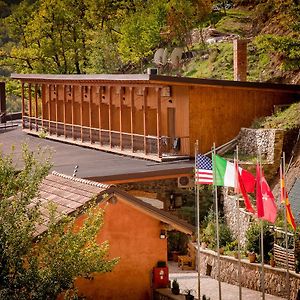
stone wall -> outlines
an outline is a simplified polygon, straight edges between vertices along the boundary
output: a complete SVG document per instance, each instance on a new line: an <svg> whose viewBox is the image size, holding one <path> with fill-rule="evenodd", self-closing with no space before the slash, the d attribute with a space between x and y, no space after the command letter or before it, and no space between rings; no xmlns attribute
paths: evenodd
<svg viewBox="0 0 300 300"><path fill-rule="evenodd" d="M235 239L240 238L240 242L242 247L244 247L246 242L245 234L249 226L251 219L251 215L245 211L242 207L244 202L240 201L240 206L239 221L238 223L237 205L237 201L236 196L231 195L231 196L227 194L228 189L224 189L224 200L223 205L224 211L224 215L226 223L229 227Z"/></svg>
<svg viewBox="0 0 300 300"><path fill-rule="evenodd" d="M280 164L280 160L282 152L284 136L284 131L276 129L260 129L242 128L240 131L238 141L239 149L240 153L257 156L260 151L262 157L265 176L267 180L272 179L277 172ZM244 168L255 174L256 162L252 164L245 164L241 163L240 165Z"/></svg>
<svg viewBox="0 0 300 300"><path fill-rule="evenodd" d="M268 265L265 265L265 292L273 295L282 297L286 296L286 270L279 268L274 268ZM257 263L250 263L245 259L241 259L241 286L254 290L260 291L261 286L260 275L261 265ZM221 281L231 284L238 285L238 260L232 257L221 255L220 264L220 271ZM201 249L200 257L201 259L200 270L201 274L206 275L208 270L211 269L210 277L217 279L218 273L217 253L211 250ZM295 299L300 285L300 276L294 272L290 272L289 276L290 288L290 299Z"/></svg>

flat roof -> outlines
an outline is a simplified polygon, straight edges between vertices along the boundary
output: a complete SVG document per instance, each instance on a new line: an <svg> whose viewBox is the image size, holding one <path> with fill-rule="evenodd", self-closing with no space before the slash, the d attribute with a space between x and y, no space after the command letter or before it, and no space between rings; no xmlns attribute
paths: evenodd
<svg viewBox="0 0 300 300"><path fill-rule="evenodd" d="M15 148L16 164L21 167L20 161L22 152L22 143L27 143L33 152L39 147L48 148L52 153L52 158L53 166L52 170L72 176L75 166L78 165L78 170L76 175L81 178L92 179L101 182L109 182L123 180L135 179L164 176L174 176L182 174L192 174L195 161L191 160L168 162L156 162L115 154L93 149L43 138L27 134L19 127L0 132L0 150L5 154L10 153L13 145Z"/></svg>
<svg viewBox="0 0 300 300"><path fill-rule="evenodd" d="M87 82L91 83L104 82L140 83L168 85L170 84L179 85L202 85L228 87L233 87L257 89L283 90L286 91L300 93L300 85L290 84L283 84L260 82L239 81L195 78L187 77L181 77L147 74L81 74L77 75L73 74L72 75L60 74L14 74L16 73L11 74L11 79L17 79L26 82L56 82L65 81L81 83Z"/></svg>

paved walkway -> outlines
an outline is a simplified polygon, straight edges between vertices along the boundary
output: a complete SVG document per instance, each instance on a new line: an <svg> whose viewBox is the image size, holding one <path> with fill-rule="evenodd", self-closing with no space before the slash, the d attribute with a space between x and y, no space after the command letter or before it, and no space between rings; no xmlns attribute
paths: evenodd
<svg viewBox="0 0 300 300"><path fill-rule="evenodd" d="M169 270L169 277L171 281L177 279L180 287L181 293L185 293L186 290L192 290L192 294L198 299L197 272L193 270L191 271L183 271L178 268L176 263L172 262L168 262ZM208 299L208 297L212 300L219 300L218 285L218 281L208 276L201 275L200 284L201 292L201 296L205 294ZM221 285L222 300L239 300L239 287L234 285L227 284L222 282ZM260 292L252 290L246 288L242 288L242 298L246 300L258 300L262 299ZM280 300L285 299L272 295L266 294L265 297L266 300Z"/></svg>

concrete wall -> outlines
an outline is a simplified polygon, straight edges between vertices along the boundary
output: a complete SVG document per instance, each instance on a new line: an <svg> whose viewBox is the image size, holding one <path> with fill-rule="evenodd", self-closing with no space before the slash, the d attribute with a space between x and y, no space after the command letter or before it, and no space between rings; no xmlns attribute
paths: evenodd
<svg viewBox="0 0 300 300"><path fill-rule="evenodd" d="M116 204L109 203L104 206L105 212L104 225L99 234L98 241L101 242L108 240L110 244L109 256L112 258L120 256L120 260L111 273L96 274L93 280L78 279L76 283L80 293L88 299L136 299L145 300L150 299L151 291L151 271L158 261L167 261L167 239L159 239L161 227L160 221L155 219L119 198Z"/></svg>

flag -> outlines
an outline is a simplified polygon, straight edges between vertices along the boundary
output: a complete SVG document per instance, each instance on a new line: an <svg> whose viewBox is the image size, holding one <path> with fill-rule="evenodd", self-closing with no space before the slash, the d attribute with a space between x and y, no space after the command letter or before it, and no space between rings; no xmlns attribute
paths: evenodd
<svg viewBox="0 0 300 300"><path fill-rule="evenodd" d="M213 165L215 161L215 163L214 172L215 170L216 184L218 186L235 187L235 168L233 163L227 161L221 157L217 155L215 155L213 161ZM239 167L239 172L241 176L245 189L248 192L254 192L255 182L255 178L250 172L246 171Z"/></svg>
<svg viewBox="0 0 300 300"><path fill-rule="evenodd" d="M274 197L261 169L259 164L257 164L257 175L256 190L257 212L257 216L272 223L274 223L276 218L277 212L277 208L276 206Z"/></svg>
<svg viewBox="0 0 300 300"><path fill-rule="evenodd" d="M196 156L195 169L195 184L212 184L213 182L213 178L212 163L211 159L207 157L200 154L197 154Z"/></svg>
<svg viewBox="0 0 300 300"><path fill-rule="evenodd" d="M282 168L282 166L280 166L280 175L281 181L280 179L281 187L281 203L285 204L286 213L286 217L288 222L292 227L295 231L296 229L296 225L295 221L290 205L288 197L288 195L285 189L284 176Z"/></svg>
<svg viewBox="0 0 300 300"><path fill-rule="evenodd" d="M238 164L236 160L235 163L235 192L237 193L241 193L244 199L244 203L246 208L249 212L254 213L255 211L251 204L251 202L246 191L243 181L238 168Z"/></svg>

